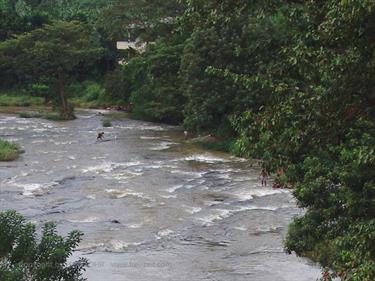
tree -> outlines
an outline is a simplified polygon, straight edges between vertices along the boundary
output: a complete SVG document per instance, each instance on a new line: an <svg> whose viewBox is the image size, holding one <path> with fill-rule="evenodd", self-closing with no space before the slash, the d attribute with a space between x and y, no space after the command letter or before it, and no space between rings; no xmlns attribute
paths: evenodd
<svg viewBox="0 0 375 281"><path fill-rule="evenodd" d="M114 0L112 5L102 9L100 16L98 19L97 26L105 36L107 38L113 42L123 40L133 41L139 37L143 40L149 42L155 41L159 37L169 33L175 26L177 22L176 17L182 14L184 5L183 6L179 0Z"/></svg>
<svg viewBox="0 0 375 281"><path fill-rule="evenodd" d="M128 64L123 67L126 74L133 78L131 82L131 102L133 103L132 114L135 118L139 118L151 121L163 122L173 124L179 124L183 118L183 113L184 97L181 93L180 88L180 81L177 74L180 66L180 54L182 49L182 45L168 45L167 43L157 41L155 45L150 47L149 50L140 56L132 60Z"/></svg>
<svg viewBox="0 0 375 281"><path fill-rule="evenodd" d="M288 251L295 251L298 255L307 256L323 265L335 277L339 276L343 280L375 280L375 231L374 224L375 210L374 203L375 155L374 151L375 141L375 85L373 77L375 73L375 51L374 31L375 3L371 1L312 1L304 3L287 4L282 1L254 1L250 11L255 12L257 7L261 8L244 22L242 31L247 29L249 41L246 48L236 47L239 53L249 53L250 68L240 62L236 71L228 67L218 67L214 64L209 70L210 74L245 85L250 97L255 97L259 105L246 108L232 117L232 125L237 132L236 151L243 156L261 158L271 172L281 167L285 172L282 183L294 187L293 191L300 207L306 208L306 213L291 224L285 244ZM226 21L239 18L239 13L234 13Z"/></svg>
<svg viewBox="0 0 375 281"><path fill-rule="evenodd" d="M65 89L69 76L80 66L84 64L86 66L92 64L99 59L103 53L103 49L100 46L97 39L88 27L76 21L69 22L57 21L52 24L46 25L41 28L36 29L28 33L20 35L13 39L0 43L0 67L4 71L15 73L19 80L26 79L37 81L38 77L47 76L52 77L54 83L55 91L58 97L58 104L61 108L61 115L66 119L70 119L74 117L72 110L69 106Z"/></svg>
<svg viewBox="0 0 375 281"><path fill-rule="evenodd" d="M35 224L26 223L24 218L13 210L0 213L0 280L5 281L19 281L36 280L40 281L44 280L53 281L80 281L85 280L82 276L82 272L88 264L87 260L82 258L68 265L68 259L82 238L82 233L75 231L70 232L66 238L59 236L56 232L56 225L53 223L46 223L43 228L41 238L37 239Z"/></svg>
<svg viewBox="0 0 375 281"><path fill-rule="evenodd" d="M0 0L0 41L8 39L17 34L29 31L42 25L48 22L48 18L46 14L41 12L37 10L32 10L30 6L26 2L22 0L15 1L9 0Z"/></svg>

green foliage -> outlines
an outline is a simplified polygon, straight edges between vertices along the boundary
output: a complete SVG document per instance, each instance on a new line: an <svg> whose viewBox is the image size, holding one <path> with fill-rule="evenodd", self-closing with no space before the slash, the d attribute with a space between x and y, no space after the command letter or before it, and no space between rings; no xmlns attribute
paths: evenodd
<svg viewBox="0 0 375 281"><path fill-rule="evenodd" d="M47 13L51 17L55 19L70 21L71 20L78 20L84 22L94 22L98 19L101 9L111 6L112 1L104 0L94 0L96 1L88 0L41 0L36 2L34 5L29 5L34 9Z"/></svg>
<svg viewBox="0 0 375 281"><path fill-rule="evenodd" d="M22 96L6 95L0 95L0 106L33 106L42 105L44 100L40 97L36 97L21 95Z"/></svg>
<svg viewBox="0 0 375 281"><path fill-rule="evenodd" d="M0 213L0 280L5 281L38 280L55 280L74 281L85 280L82 276L82 272L88 264L87 260L82 258L72 263L68 263L68 259L81 240L82 234L78 231L71 231L66 238L59 236L56 231L56 225L53 223L47 223L44 225L40 239L37 238L36 229L35 225L30 223L26 223L24 218L13 210Z"/></svg>
<svg viewBox="0 0 375 281"><path fill-rule="evenodd" d="M343 280L372 280L375 276L373 261L375 257L372 248L365 246L373 244L375 239L373 227L374 207L374 148L375 142L374 95L375 85L367 75L374 75L374 40L368 35L375 29L369 20L375 16L375 5L368 2L360 6L353 2L346 1L338 5L329 0L323 4L313 1L304 5L295 5L285 9L285 4L278 3L279 7L263 5L261 20L256 23L263 30L272 29L275 24L282 25L286 23L291 27L280 41L276 32L259 34L251 32L249 47L254 61L252 68L245 68L241 71L233 71L227 68L210 67L209 73L244 85L252 96L262 95L244 112L232 114L231 121L237 133L236 152L244 156L264 159L266 168L272 171L282 166L287 171L282 180L294 184L294 193L300 206L308 210L302 218L297 218L290 227L285 248L300 255L307 255L340 275ZM358 249L348 254L350 247ZM362 233L357 236L359 225ZM278 30L286 30L281 25Z"/></svg>
<svg viewBox="0 0 375 281"><path fill-rule="evenodd" d="M102 126L105 127L111 127L112 126L111 119L105 118L103 119L102 120Z"/></svg>
<svg viewBox="0 0 375 281"><path fill-rule="evenodd" d="M0 161L10 161L14 160L18 157L20 150L19 146L16 144L12 142L7 141L0 139Z"/></svg>
<svg viewBox="0 0 375 281"><path fill-rule="evenodd" d="M21 112L17 115L21 118L40 118L42 117L42 113L36 112Z"/></svg>
<svg viewBox="0 0 375 281"><path fill-rule="evenodd" d="M182 79L184 94L188 99L185 108L184 125L191 130L202 131L215 131L224 126L228 129L220 133L227 137L232 137L232 126L228 126L230 115L238 112L242 112L245 107L252 106L251 102L258 99L247 94L248 92L243 85L216 75L212 75L209 69L225 68L229 71L239 71L240 67L249 68L252 64L251 57L241 50L239 44L246 45L245 36L249 36L249 42L252 37L245 33L241 38L241 29L244 23L243 16L251 11L246 3L241 3L242 17L232 19L227 17L227 12L236 13L236 6L225 1L220 5L214 1L187 1L189 7L185 16L188 23L187 28L192 28L192 36L188 39L183 52L180 75Z"/></svg>
<svg viewBox="0 0 375 281"><path fill-rule="evenodd" d="M89 83L87 83L84 85L84 93L82 99L87 102L91 102L96 100L100 100L104 98L105 91L101 85L97 83L93 82Z"/></svg>
<svg viewBox="0 0 375 281"><path fill-rule="evenodd" d="M22 73L23 77L31 75L35 76L39 75L52 74L58 76L59 71L67 73L73 71L75 67L82 63L89 63L93 60L96 60L103 50L98 45L96 40L86 26L77 22L55 22L50 25L46 25L41 28L36 29L29 33L17 36L15 39L8 40L0 44L1 60L1 64L2 68L6 67L15 68ZM64 34L64 36L59 35Z"/></svg>
<svg viewBox="0 0 375 281"><path fill-rule="evenodd" d="M43 26L30 32L0 43L0 71L8 72L17 74L19 80L31 78L34 82L39 77L49 76L54 84L49 87L56 87L55 99L61 109L62 116L66 119L71 119L73 114L68 104L65 88L67 79L81 64L89 65L97 60L104 51L99 45L97 38L94 37L88 27L78 22L67 22L57 21L52 24Z"/></svg>
<svg viewBox="0 0 375 281"><path fill-rule="evenodd" d="M308 256L330 269L344 280L375 280L373 245L375 241L373 222L375 206L374 180L375 176L375 95L375 51L374 31L375 1L291 1L199 1L185 1L186 9L174 32L168 34L168 45L162 39L140 56L129 61L125 68L129 71L130 82L126 81L133 104L133 115L144 119L161 121L168 116L168 100L184 108L182 117L171 116L193 131L208 131L236 139L229 147L235 154L264 160L264 166L271 172L281 168L286 172L276 180L286 185L294 186L294 194L300 206L306 209L306 214L291 224L285 248L300 255ZM169 95L165 89L171 89L175 95ZM182 96L181 103L175 102ZM176 57L170 60L172 53Z"/></svg>
<svg viewBox="0 0 375 281"><path fill-rule="evenodd" d="M110 40L113 42L120 40L134 40L138 38L148 42L153 41L162 35L170 32L176 24L176 17L183 12L183 6L179 0L146 0L130 1L114 0L113 4L103 9L100 14L97 25L98 29Z"/></svg>
<svg viewBox="0 0 375 281"><path fill-rule="evenodd" d="M112 104L125 104L129 103L129 100L131 92L131 86L132 88L131 81L130 73L127 67L119 66L112 71L106 74L105 78L104 87L106 91L106 99L112 102Z"/></svg>
<svg viewBox="0 0 375 281"><path fill-rule="evenodd" d="M16 34L19 34L25 32L30 31L35 28L39 27L43 24L48 23L49 20L47 15L37 10L32 10L30 6L25 1L21 0L16 1L12 0L2 0L0 3L0 41L4 40L9 39Z"/></svg>
<svg viewBox="0 0 375 281"><path fill-rule="evenodd" d="M72 103L76 106L93 108L103 106L109 106L111 105L125 103L125 101L118 99L113 99L111 95L109 95L105 88L100 84L96 82L92 81L85 81L82 83L75 83L69 86L68 91L72 97Z"/></svg>
<svg viewBox="0 0 375 281"><path fill-rule="evenodd" d="M125 67L125 71L130 74L133 79L131 89L131 96L130 100L133 104L132 111L132 116L150 121L158 121L175 124L181 122L183 116L182 114L183 110L184 98L181 94L179 87L179 80L177 76L180 64L180 58L179 53L182 47L178 45L170 47L167 43L159 42L143 55L130 61Z"/></svg>
<svg viewBox="0 0 375 281"><path fill-rule="evenodd" d="M53 121L64 121L68 120L61 114L51 113L45 113L39 118L41 118Z"/></svg>
<svg viewBox="0 0 375 281"><path fill-rule="evenodd" d="M50 89L48 83L38 82L36 83L32 83L29 87L28 93L32 96L43 97L47 97L47 99L50 94Z"/></svg>
<svg viewBox="0 0 375 281"><path fill-rule="evenodd" d="M41 112L21 112L17 115L21 118L40 118L49 120L54 121L62 121L66 120L62 115L54 113L39 111Z"/></svg>
<svg viewBox="0 0 375 281"><path fill-rule="evenodd" d="M232 152L233 150L234 141L232 140L224 140L226 141L222 141L212 142L214 141L197 142L198 145L205 149L219 151L228 152Z"/></svg>

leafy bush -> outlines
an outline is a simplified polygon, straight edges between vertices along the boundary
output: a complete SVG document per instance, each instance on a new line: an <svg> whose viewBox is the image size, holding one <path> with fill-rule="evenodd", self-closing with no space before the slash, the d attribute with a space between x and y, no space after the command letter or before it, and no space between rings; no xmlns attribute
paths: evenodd
<svg viewBox="0 0 375 281"><path fill-rule="evenodd" d="M70 86L69 89L73 97L72 101L74 105L82 107L94 107L92 108L103 106L107 106L111 105L124 103L124 101L115 100L109 95L104 87L100 84L96 82L92 81L86 81L82 83L75 83Z"/></svg>
<svg viewBox="0 0 375 281"><path fill-rule="evenodd" d="M65 239L56 233L56 225L53 223L46 223L43 228L41 237L37 240L36 228L34 224L30 223L26 223L24 218L13 210L0 213L0 280L5 281L38 280L45 280L80 281L85 280L82 276L82 272L88 264L86 259L81 258L77 261L68 264L68 259L81 240L83 234L78 231L71 231Z"/></svg>
<svg viewBox="0 0 375 281"><path fill-rule="evenodd" d="M67 120L61 115L56 113L42 112L21 112L17 115L21 118L40 118L55 121L62 121Z"/></svg>
<svg viewBox="0 0 375 281"><path fill-rule="evenodd" d="M38 112L21 112L17 115L21 118L42 118L43 114Z"/></svg>
<svg viewBox="0 0 375 281"><path fill-rule="evenodd" d="M182 45L172 46L165 42L159 42L140 57L131 60L125 67L125 73L132 78L131 85L131 95L130 100L132 104L132 117L152 121L157 121L174 124L179 124L183 119L183 107L185 99L180 90L180 81L178 77L178 73L180 64Z"/></svg>
<svg viewBox="0 0 375 281"><path fill-rule="evenodd" d="M41 118L53 121L65 121L68 120L64 118L61 114L51 113L46 113L42 115ZM67 119L70 120L72 119Z"/></svg>
<svg viewBox="0 0 375 281"><path fill-rule="evenodd" d="M44 83L34 83L30 85L28 90L28 94L32 96L45 97L50 93L50 87L48 84Z"/></svg>
<svg viewBox="0 0 375 281"><path fill-rule="evenodd" d="M112 126L111 121L110 119L106 118L104 119L102 119L102 126L105 127L111 127Z"/></svg>
<svg viewBox="0 0 375 281"><path fill-rule="evenodd" d="M0 139L0 161L10 161L14 160L18 157L20 150L18 145L14 143Z"/></svg>
<svg viewBox="0 0 375 281"><path fill-rule="evenodd" d="M375 194L375 161L374 82L368 83L368 75L375 75L374 41L369 36L374 30L374 25L366 23L375 16L375 3L366 2L361 5L357 2L312 1L305 4L291 7L279 2L277 10L265 2L259 13L266 11L261 20L254 22L248 30L251 36L243 36L251 41L247 46L253 62L250 69L245 64L242 71L233 71L229 68L209 69L212 75L244 85L253 99L259 104L254 103L244 111L232 114L231 121L238 135L235 146L236 152L244 156L263 159L268 170L275 171L280 168L286 171L279 182L291 184L300 207L306 208L305 214L291 223L285 244L286 249L319 262L332 273L332 277L340 276L342 280L375 280L374 249L375 237L374 224L375 210L374 206ZM258 12L253 7L249 7L249 12ZM284 22L290 27L285 33ZM274 32L263 32L278 27Z"/></svg>
<svg viewBox="0 0 375 281"><path fill-rule="evenodd" d="M234 144L234 140L224 140L210 141L206 140L208 141L199 141L196 143L202 147L202 148L210 150L220 151L227 152L231 152Z"/></svg>
<svg viewBox="0 0 375 281"><path fill-rule="evenodd" d="M91 82L91 81L83 84L84 88L83 96L82 97L83 101L88 102L99 101L105 99L105 89L99 84L95 82Z"/></svg>
<svg viewBox="0 0 375 281"><path fill-rule="evenodd" d="M44 99L40 97L24 96L23 95L19 96L1 95L0 96L0 106L21 106L23 107L35 105L42 105L44 101Z"/></svg>
<svg viewBox="0 0 375 281"><path fill-rule="evenodd" d="M111 72L107 73L104 83L104 87L106 90L107 98L113 102L113 104L125 104L129 103L129 100L131 92L131 78L128 74L128 70L126 66L117 66L116 69Z"/></svg>

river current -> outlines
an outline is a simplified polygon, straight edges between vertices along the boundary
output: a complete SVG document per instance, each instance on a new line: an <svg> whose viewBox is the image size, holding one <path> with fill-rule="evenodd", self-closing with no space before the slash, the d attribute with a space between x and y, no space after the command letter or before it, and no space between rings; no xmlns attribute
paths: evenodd
<svg viewBox="0 0 375 281"><path fill-rule="evenodd" d="M208 280L217 281L313 281L319 278L320 269L309 261L283 252L283 243L288 225L293 217L301 214L290 191L261 187L258 178L259 170L246 160L228 155L195 148L185 143L181 130L176 127L138 121L125 118L115 118L111 128L101 128L101 117L94 111L80 111L76 120L65 122L56 122L38 119L22 119L6 114L0 114L0 138L17 141L25 151L18 160L11 162L0 162L0 210L15 209L40 227L45 221L56 221L60 234L66 235L70 230L79 229L85 234L73 258L84 257L89 260L90 266L85 274L89 281L151 281L155 280L192 281ZM100 130L105 132L104 141L96 141L96 135Z"/></svg>

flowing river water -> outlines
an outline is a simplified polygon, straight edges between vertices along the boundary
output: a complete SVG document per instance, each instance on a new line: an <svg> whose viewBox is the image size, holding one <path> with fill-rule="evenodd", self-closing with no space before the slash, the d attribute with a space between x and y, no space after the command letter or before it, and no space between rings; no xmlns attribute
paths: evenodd
<svg viewBox="0 0 375 281"><path fill-rule="evenodd" d="M249 280L256 281L313 281L319 277L319 268L307 260L284 253L282 244L291 218L302 213L289 191L260 186L258 178L259 169L252 167L249 162L226 154L206 151L185 144L180 128L121 118L114 120L112 128L101 128L101 117L93 111L80 111L76 120L67 122L55 122L38 119L22 119L6 114L0 114L0 138L17 141L26 151L17 161L0 163L0 210L15 209L39 226L45 221L56 221L59 233L64 235L75 228L83 231L85 235L73 257L86 257L91 264L85 275L89 281L157 280L190 281L210 280L231 281ZM96 132L105 131L105 141L96 142Z"/></svg>

